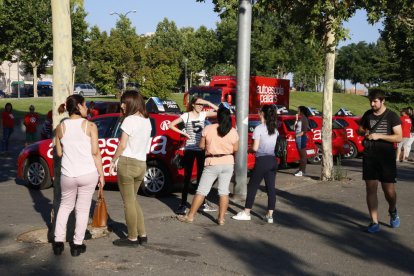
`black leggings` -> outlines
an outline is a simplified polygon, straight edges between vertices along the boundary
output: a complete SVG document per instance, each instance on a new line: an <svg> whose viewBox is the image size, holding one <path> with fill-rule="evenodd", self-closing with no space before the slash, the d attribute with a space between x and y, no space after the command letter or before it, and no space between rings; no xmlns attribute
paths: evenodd
<svg viewBox="0 0 414 276"><path fill-rule="evenodd" d="M255 165L250 178L247 189L247 196L245 206L248 209L252 209L256 194L262 180L264 179L267 190L268 198L268 210L274 210L276 202L276 192L275 188L276 172L278 166L277 161L275 156L261 156L255 158Z"/></svg>
<svg viewBox="0 0 414 276"><path fill-rule="evenodd" d="M184 205L187 203L187 198L189 190L189 186L191 181L192 174L194 162L195 158L197 161L197 184L196 182L197 187L198 187L204 166L205 156L205 152L200 150L201 151L186 150L184 153L184 157L183 161L184 165L184 186L182 192L182 200L181 204Z"/></svg>

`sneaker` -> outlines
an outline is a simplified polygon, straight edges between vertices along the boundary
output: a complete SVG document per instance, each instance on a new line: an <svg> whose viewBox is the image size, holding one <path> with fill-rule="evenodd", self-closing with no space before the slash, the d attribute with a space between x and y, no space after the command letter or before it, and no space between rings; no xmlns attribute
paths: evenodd
<svg viewBox="0 0 414 276"><path fill-rule="evenodd" d="M268 223L271 224L273 223L273 216L271 215L266 214L263 219Z"/></svg>
<svg viewBox="0 0 414 276"><path fill-rule="evenodd" d="M208 212L216 212L217 210L217 208L213 207L213 206L206 202L206 203L203 204L199 209L199 211Z"/></svg>
<svg viewBox="0 0 414 276"><path fill-rule="evenodd" d="M298 172L294 174L294 176L298 176L299 177L303 176L303 172L302 171L298 171Z"/></svg>
<svg viewBox="0 0 414 276"><path fill-rule="evenodd" d="M236 215L232 217L233 219L238 220L248 221L252 219L251 218L250 214L245 213L247 212L242 211L240 212Z"/></svg>
<svg viewBox="0 0 414 276"><path fill-rule="evenodd" d="M371 222L367 229L368 234L369 233L375 233L380 231L380 227L378 223L375 223Z"/></svg>
<svg viewBox="0 0 414 276"><path fill-rule="evenodd" d="M390 218L390 224L391 228L398 228L400 225L400 220L397 210L393 211L395 212L389 212Z"/></svg>
<svg viewBox="0 0 414 276"><path fill-rule="evenodd" d="M186 206L181 204L182 205L179 205L175 212L177 215L185 215L186 213L186 208L187 210Z"/></svg>
<svg viewBox="0 0 414 276"><path fill-rule="evenodd" d="M139 240L134 241L130 240L127 238L121 238L123 239L118 239L114 241L113 240L113 245L123 247L137 247L139 244Z"/></svg>

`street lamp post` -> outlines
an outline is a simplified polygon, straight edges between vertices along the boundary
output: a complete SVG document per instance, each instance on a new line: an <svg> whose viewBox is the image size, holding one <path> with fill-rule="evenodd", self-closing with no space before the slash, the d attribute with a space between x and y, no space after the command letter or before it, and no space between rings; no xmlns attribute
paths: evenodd
<svg viewBox="0 0 414 276"><path fill-rule="evenodd" d="M186 58L184 58L183 63L184 61L185 70L184 74L185 82L185 91L183 92L187 92L188 90L187 69L188 59Z"/></svg>
<svg viewBox="0 0 414 276"><path fill-rule="evenodd" d="M9 72L9 79L8 77L9 81L8 86L9 90L9 94L10 96L12 92L11 89L11 70L12 62L8 62Z"/></svg>
<svg viewBox="0 0 414 276"><path fill-rule="evenodd" d="M20 98L20 56L21 52L18 48L15 52L15 53L17 60L17 77L18 81L17 88L18 94L18 98Z"/></svg>
<svg viewBox="0 0 414 276"><path fill-rule="evenodd" d="M130 10L125 13L121 13L113 12L115 11L110 12L110 15L118 15L121 19L121 17L125 17L130 13L135 13L138 11L134 10Z"/></svg>

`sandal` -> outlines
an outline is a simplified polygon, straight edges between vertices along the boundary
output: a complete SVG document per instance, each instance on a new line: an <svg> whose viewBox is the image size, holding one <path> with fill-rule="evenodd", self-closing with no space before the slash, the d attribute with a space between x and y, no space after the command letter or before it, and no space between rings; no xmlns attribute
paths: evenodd
<svg viewBox="0 0 414 276"><path fill-rule="evenodd" d="M186 215L178 215L177 218L180 222L190 223L194 223L193 222L194 219L191 219Z"/></svg>
<svg viewBox="0 0 414 276"><path fill-rule="evenodd" d="M217 223L219 226L223 226L225 223L225 219L219 220L221 219L217 219Z"/></svg>

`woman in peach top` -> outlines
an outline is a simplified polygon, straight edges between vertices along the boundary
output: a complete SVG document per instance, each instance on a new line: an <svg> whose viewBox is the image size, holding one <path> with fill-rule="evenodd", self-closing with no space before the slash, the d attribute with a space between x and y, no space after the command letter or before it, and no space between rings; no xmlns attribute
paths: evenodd
<svg viewBox="0 0 414 276"><path fill-rule="evenodd" d="M203 131L200 143L200 148L205 149L206 156L204 168L196 194L193 199L189 213L185 215L178 216L178 219L183 222L192 223L195 215L198 209L211 189L214 182L218 177L219 211L217 222L220 225L224 225L224 218L229 202L229 188L230 182L234 169L234 152L238 150L239 142L239 137L236 130L232 126L230 106L224 104L220 104L217 115L218 123L207 126Z"/></svg>

